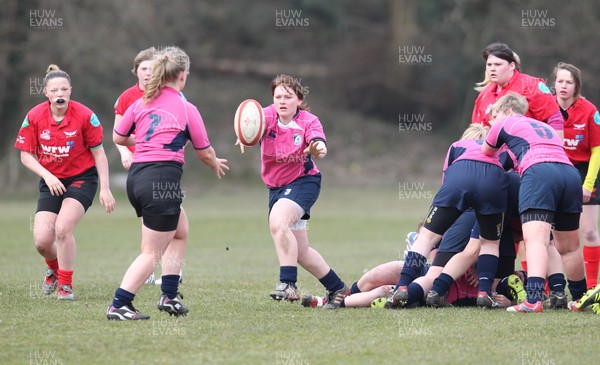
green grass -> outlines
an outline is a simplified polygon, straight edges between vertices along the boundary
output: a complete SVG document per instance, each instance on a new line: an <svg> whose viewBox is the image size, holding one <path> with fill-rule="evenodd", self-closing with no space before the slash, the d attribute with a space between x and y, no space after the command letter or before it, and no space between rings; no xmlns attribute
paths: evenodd
<svg viewBox="0 0 600 365"><path fill-rule="evenodd" d="M103 314L128 265L139 252L140 225L126 199L118 197L118 210L110 215L103 214L97 201L76 230L78 249L74 284L77 301L65 303L39 294L45 268L32 243L30 226L35 200L19 201L3 199L0 221L2 249L0 264L3 279L0 283L0 336L2 345L0 364L147 364L165 362L177 364L364 364L368 363L463 364L566 364L593 363L600 317L591 313L547 312L537 315L523 315L475 309L401 310L344 309L335 311L306 309L297 304L272 302L268 296L278 278L278 264L266 222L266 191L253 189L245 192L227 187L212 187L205 193L190 193L184 204L188 213L191 230L181 289L191 314L178 320L158 312L155 307L159 292L158 286L145 286L136 297L135 306L152 317L148 322L108 322ZM428 201L400 201L394 188L336 190L326 186L309 223L311 243L348 283L356 281L365 270L383 262L395 259L404 248L404 235L426 211ZM319 293L323 290L317 280L300 269L299 284L303 292Z"/></svg>

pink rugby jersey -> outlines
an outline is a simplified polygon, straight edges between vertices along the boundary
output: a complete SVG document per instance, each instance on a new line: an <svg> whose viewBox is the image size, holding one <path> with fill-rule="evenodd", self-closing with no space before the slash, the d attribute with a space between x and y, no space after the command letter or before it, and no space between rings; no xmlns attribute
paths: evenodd
<svg viewBox="0 0 600 365"><path fill-rule="evenodd" d="M502 120L495 123L490 130L486 139L486 143L493 148L499 148L505 143L510 152L515 158L518 164L515 170L522 176L526 169L535 164L546 162L552 162L572 165L567 156L564 150L562 141L555 129L545 123L523 116L510 116Z"/></svg>
<svg viewBox="0 0 600 365"><path fill-rule="evenodd" d="M189 139L195 149L204 149L210 147L210 142L201 116L197 108L185 100L179 92L172 88L165 87L159 96L148 105L144 104L143 99L138 100L128 108L119 124L115 129L116 134L129 137L134 129L136 132L134 138L136 146L132 163L164 161L174 161L184 164L184 148Z"/></svg>
<svg viewBox="0 0 600 365"><path fill-rule="evenodd" d="M499 159L499 153L492 156L484 155L481 150L483 140L467 139L458 141L452 144L449 149L446 157L443 171L446 171L447 168L454 163L461 160L470 160L483 162L493 164L503 168L503 166Z"/></svg>
<svg viewBox="0 0 600 365"><path fill-rule="evenodd" d="M278 121L278 115L273 104L264 108L265 122L265 132L261 139L261 176L266 186L270 188L282 187L301 177L308 175L317 175L319 171L311 156L303 152L312 140L327 140L318 117L301 109L286 126Z"/></svg>

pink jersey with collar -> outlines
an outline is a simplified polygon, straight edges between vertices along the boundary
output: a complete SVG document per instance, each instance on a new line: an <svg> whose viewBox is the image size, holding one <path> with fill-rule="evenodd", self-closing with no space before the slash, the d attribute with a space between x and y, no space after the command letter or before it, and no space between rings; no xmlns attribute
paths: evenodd
<svg viewBox="0 0 600 365"><path fill-rule="evenodd" d="M312 140L327 140L318 117L304 110L300 110L287 125L280 123L274 104L264 108L265 122L265 132L261 139L261 176L266 186L270 188L282 187L303 176L310 175L317 175L319 171L311 156L303 152Z"/></svg>
<svg viewBox="0 0 600 365"><path fill-rule="evenodd" d="M490 130L486 139L486 143L493 148L499 148L505 143L510 152L515 158L518 164L515 170L522 176L526 169L535 164L547 162L552 162L572 165L567 156L564 150L562 141L556 131L550 126L542 122L523 116L509 116L503 120L495 123Z"/></svg>
<svg viewBox="0 0 600 365"><path fill-rule="evenodd" d="M184 148L189 139L195 149L204 149L210 147L210 142L207 135L203 121L197 108L183 98L179 92L174 89L167 87L162 90L159 96L148 105L144 103L142 98L138 100L128 108L119 124L115 129L116 133L123 136L131 136L132 130L136 131L134 139L136 144L133 163L164 161L174 161L184 164Z"/></svg>

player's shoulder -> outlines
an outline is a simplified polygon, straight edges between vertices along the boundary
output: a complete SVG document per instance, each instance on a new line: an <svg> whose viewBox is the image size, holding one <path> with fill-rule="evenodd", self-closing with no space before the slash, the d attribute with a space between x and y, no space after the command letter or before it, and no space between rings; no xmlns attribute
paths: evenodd
<svg viewBox="0 0 600 365"><path fill-rule="evenodd" d="M29 119L34 118L43 115L49 111L49 102L45 101L31 108L27 114Z"/></svg>
<svg viewBox="0 0 600 365"><path fill-rule="evenodd" d="M584 97L580 97L576 99L577 100L573 103L573 107L583 113L589 113L593 114L597 112L598 111L596 106Z"/></svg>
<svg viewBox="0 0 600 365"><path fill-rule="evenodd" d="M306 110L300 110L295 118L298 122L305 124L310 124L320 120L319 119L316 115L315 115Z"/></svg>
<svg viewBox="0 0 600 365"><path fill-rule="evenodd" d="M79 102L70 99L69 104L69 108L73 108L71 110L72 112L78 114L76 115L88 116L94 114L94 113L91 109Z"/></svg>

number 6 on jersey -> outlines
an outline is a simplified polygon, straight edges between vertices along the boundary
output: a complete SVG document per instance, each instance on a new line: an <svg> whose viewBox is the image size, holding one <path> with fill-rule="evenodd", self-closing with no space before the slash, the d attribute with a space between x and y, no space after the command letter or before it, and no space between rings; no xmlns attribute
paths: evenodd
<svg viewBox="0 0 600 365"><path fill-rule="evenodd" d="M234 129L237 137L244 146L252 146L258 143L264 132L265 128L265 120L262 107L255 99L245 99L239 106L236 111L234 121Z"/></svg>

